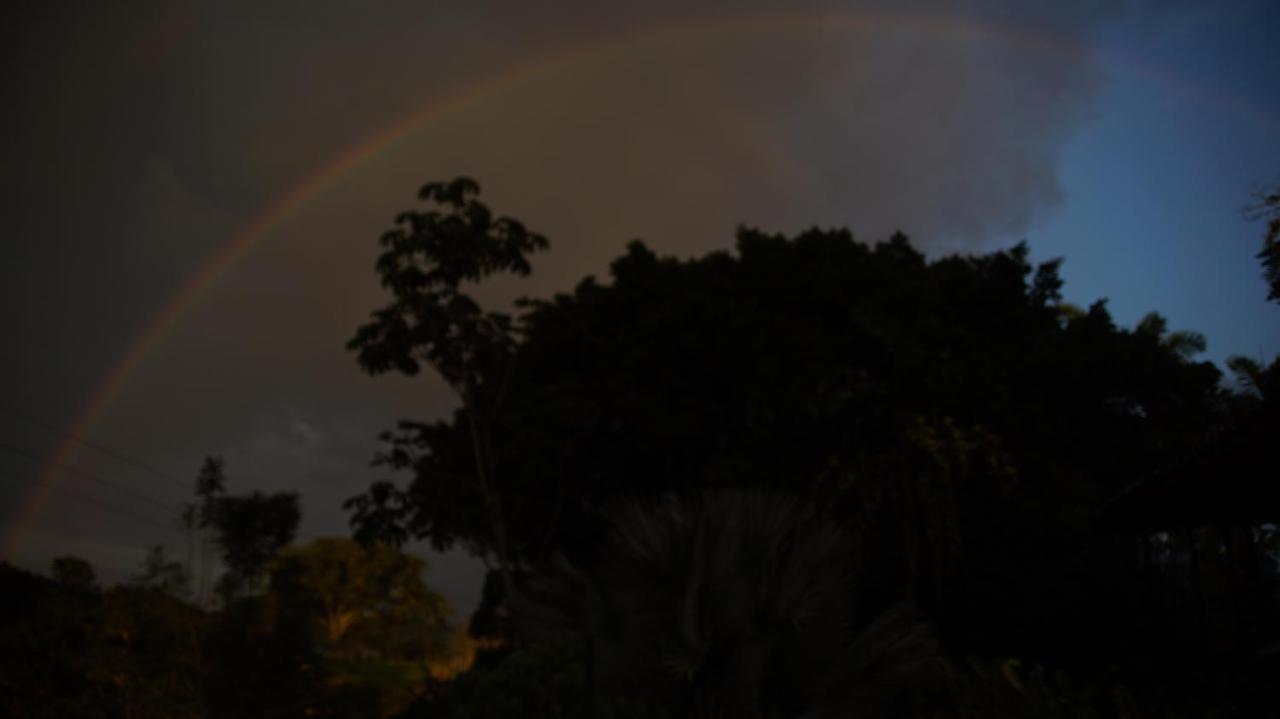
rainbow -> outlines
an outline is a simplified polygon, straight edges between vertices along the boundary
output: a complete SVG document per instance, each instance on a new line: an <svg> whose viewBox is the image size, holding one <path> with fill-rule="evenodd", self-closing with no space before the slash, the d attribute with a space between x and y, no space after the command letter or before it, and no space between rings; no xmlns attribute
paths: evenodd
<svg viewBox="0 0 1280 719"><path fill-rule="evenodd" d="M87 437L149 355L225 273L275 231L344 176L394 148L411 135L428 130L449 117L524 84L560 70L666 44L788 31L807 31L832 28L890 30L1000 42L1033 52L1048 53L1072 64L1092 61L1092 55L1088 50L1053 37L1003 25L983 24L936 16L840 11L812 11L800 14L757 14L742 16L700 18L628 32L538 58L507 69L451 95L430 101L391 125L356 144L266 206L205 261L202 267L139 333L136 340L103 377L83 407L74 416L66 434ZM82 450L78 441L68 438L57 447L46 468L31 487L0 547L0 558L11 559L22 545L61 478L63 467L73 464ZM1118 69L1155 82L1194 99L1227 106L1258 121L1266 115L1234 98L1220 97L1170 75L1126 64Z"/></svg>

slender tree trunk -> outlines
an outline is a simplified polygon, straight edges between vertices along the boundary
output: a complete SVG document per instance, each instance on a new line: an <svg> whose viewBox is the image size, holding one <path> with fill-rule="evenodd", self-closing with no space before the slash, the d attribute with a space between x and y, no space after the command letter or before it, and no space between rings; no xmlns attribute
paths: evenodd
<svg viewBox="0 0 1280 719"><path fill-rule="evenodd" d="M495 541L499 562L499 566L505 594L505 603L509 606L515 594L512 563L508 546L500 497L493 479L489 453L482 438L481 430L476 414L476 405L469 393L464 399L472 441L478 482L486 504Z"/></svg>

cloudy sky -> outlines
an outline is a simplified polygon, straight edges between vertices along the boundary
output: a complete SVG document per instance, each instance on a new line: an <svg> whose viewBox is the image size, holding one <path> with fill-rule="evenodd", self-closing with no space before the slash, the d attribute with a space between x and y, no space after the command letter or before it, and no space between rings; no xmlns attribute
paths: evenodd
<svg viewBox="0 0 1280 719"><path fill-rule="evenodd" d="M1262 230L1240 216L1255 187L1280 178L1280 54L1273 51L1280 10L1274 2L767 2L529 3L311 2L26 3L0 26L5 111L0 119L0 204L5 224L0 276L5 341L0 346L0 532L8 560L41 571L58 553L86 556L109 582L128 575L155 542L185 558L186 541L173 522L203 455L225 457L231 491L300 491L304 500L303 539L347 531L341 501L368 486L376 433L402 417L433 418L453 405L438 379L366 378L342 345L381 298L372 266L379 236L425 181L472 175L495 211L520 218L553 241L529 280L497 287L490 300L555 292L597 273L634 237L679 257L730 247L737 223L790 233L812 225L847 226L866 242L902 228L930 255L997 249L1026 238L1036 260L1065 255L1066 298L1083 306L1102 296L1125 325L1156 309L1176 328L1204 332L1214 362L1236 353L1268 358L1280 351L1280 307L1267 303L1256 259ZM465 610L478 598L480 567L462 554L431 556L431 581Z"/></svg>

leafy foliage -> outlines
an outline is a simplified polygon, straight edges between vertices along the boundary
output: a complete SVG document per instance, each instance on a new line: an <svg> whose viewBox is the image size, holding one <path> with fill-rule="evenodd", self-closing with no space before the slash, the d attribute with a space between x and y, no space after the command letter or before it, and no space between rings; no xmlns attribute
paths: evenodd
<svg viewBox="0 0 1280 719"><path fill-rule="evenodd" d="M259 589L270 562L278 552L292 541L302 516L297 493L281 493L267 494L256 491L246 495L227 495L226 490L225 464L220 458L206 457L196 480L196 502L184 506L180 521L188 531L203 530L211 532L221 552L226 571L218 581L217 590L226 603L246 592ZM201 594L204 586L204 564L201 579ZM162 556L155 559L163 565Z"/></svg>
<svg viewBox="0 0 1280 719"><path fill-rule="evenodd" d="M587 645L592 681L602 696L645 698L672 716L878 716L930 681L937 655L927 633L905 608L898 607L870 621L852 614L856 594L850 539L831 521L803 503L776 494L718 490L690 498L666 497L655 503L627 503L610 512L610 533L589 560L577 566L561 557L549 571L534 574L518 608L517 624L535 637Z"/></svg>
<svg viewBox="0 0 1280 719"><path fill-rule="evenodd" d="M496 484L490 425L503 399L515 344L515 329L509 315L486 311L461 289L464 282L475 282L501 271L527 276L532 269L526 256L549 246L547 240L512 218L496 217L476 198L480 186L465 176L446 183L428 183L419 193L420 199L434 204L435 210L402 212L396 219L397 227L382 236L383 252L376 263L383 287L393 293L393 302L373 313L373 320L359 328L347 345L367 372L377 375L394 369L409 376L417 373L424 362L435 368L462 400L470 444L469 467L461 473L483 504L482 516L492 539L482 546L497 555L508 595L513 590L513 568L501 491ZM388 484L376 486L369 496L351 499L346 506L354 510L359 537L401 541L407 534L397 526L401 515L387 503L400 497Z"/></svg>
<svg viewBox="0 0 1280 719"><path fill-rule="evenodd" d="M407 486L383 481L348 503L360 543L336 538L287 549L300 519L296 494L228 494L223 462L206 459L182 523L216 541L228 567L216 611L190 605L187 572L156 547L130 585L100 590L82 559L55 559L49 581L0 564L0 715L114 717L568 717L747 716L1115 717L1270 716L1280 617L1269 582L1277 577L1273 515L1279 361L1230 359L1240 390L1223 389L1198 333L1174 331L1154 312L1129 329L1115 325L1103 299L1084 309L1063 303L1059 259L1031 267L1026 247L927 261L902 234L869 246L844 231L811 230L790 238L741 228L736 251L677 261L633 242L603 283L587 277L570 293L521 304L518 316L484 311L464 290L496 272L523 274L546 240L479 204L475 182L463 178L422 188L427 210L402 214L384 239L377 269L392 298L348 344L368 373L440 371L463 405L442 422L401 421L377 461L412 474ZM394 547L412 537L498 559L469 626L448 628L448 605L422 583L423 564Z"/></svg>
<svg viewBox="0 0 1280 719"><path fill-rule="evenodd" d="M200 635L205 623L201 613L161 587L126 586L109 589L103 596L105 617L103 642L97 650L101 655L95 658L91 676L111 690L112 702L118 706L122 716L145 717L200 717L203 666L199 649Z"/></svg>
<svg viewBox="0 0 1280 719"><path fill-rule="evenodd" d="M382 235L383 251L376 263L383 287L392 292L395 301L372 314L374 320L359 329L347 348L357 351L360 365L373 375L393 370L416 375L423 361L436 369L451 386L469 395L494 380L511 348L511 319L505 315L485 311L461 289L464 282L476 282L491 274L505 271L527 276L531 269L526 255L548 247L546 238L528 231L518 220L496 217L475 198L480 189L472 179L459 178L447 183L429 183L422 188L419 198L435 204L438 209L403 212L396 219L397 228Z"/></svg>
<svg viewBox="0 0 1280 719"><path fill-rule="evenodd" d="M519 716L534 719L664 719L668 716L648 702L614 697L589 702L585 691L583 657L574 647L566 645L539 645L520 648L503 655L501 659L491 664L474 668L445 686L441 695L421 708L420 712L404 714L404 719L427 717L446 719Z"/></svg>
<svg viewBox="0 0 1280 719"><path fill-rule="evenodd" d="M131 587L113 587L99 592L38 577L0 564L0 704L0 715L18 717L190 717L200 716L199 665L194 636L203 625L199 611L156 591Z"/></svg>
<svg viewBox="0 0 1280 719"><path fill-rule="evenodd" d="M280 493L270 495L254 492L245 496L219 497L213 522L217 532L217 540L228 568L218 585L220 593L226 598L230 598L253 586L264 574L270 562L280 550L292 540L301 517L298 494Z"/></svg>
<svg viewBox="0 0 1280 719"><path fill-rule="evenodd" d="M1259 191L1255 200L1246 210L1246 217L1253 220L1265 222L1266 226L1263 245L1257 256L1263 266L1263 275L1269 286L1268 300L1280 302L1280 187L1274 187L1267 191Z"/></svg>
<svg viewBox="0 0 1280 719"><path fill-rule="evenodd" d="M352 539L316 539L305 546L288 549L275 561L271 574L272 592L290 596L291 611L306 613L315 622L325 646L341 655L420 659L438 633L446 629L445 623L452 611L443 597L427 588L422 579L426 566L423 561L387 545L363 546Z"/></svg>
<svg viewBox="0 0 1280 719"><path fill-rule="evenodd" d="M251 596L238 599L225 605L211 621L206 637L206 704L211 717L291 717L327 714L323 710L329 698L323 659L312 638L311 627L305 615L288 610L264 596Z"/></svg>
<svg viewBox="0 0 1280 719"><path fill-rule="evenodd" d="M269 584L264 593L235 600L219 612L208 632L210 712L216 716L249 716L387 717L396 715L429 692L431 662L436 660L448 610L445 600L422 584L422 562L385 545L366 548L348 539L324 539L283 551L271 564Z"/></svg>
<svg viewBox="0 0 1280 719"><path fill-rule="evenodd" d="M947 708L932 715L937 718L971 719L1098 719L1103 716L1119 719L1138 719L1145 715L1122 686L1112 685L1109 689L1075 686L1060 673L1048 672L1042 667L1025 667L1019 660L985 661L972 658L965 665L949 667L948 678L950 696Z"/></svg>
<svg viewBox="0 0 1280 719"><path fill-rule="evenodd" d="M1189 333L1171 333L1155 314L1133 329L1116 327L1103 301L1079 312L1061 304L1057 261L1031 267L1026 248L928 261L901 235L869 247L843 231L809 230L791 239L742 228L735 251L686 260L660 257L638 242L613 263L608 285L588 277L569 293L525 304L500 413L493 416L487 442L514 563L538 563L558 551L572 559L603 536L602 511L618 498L720 486L758 487L827 501L866 552L865 568L879 579L864 597L878 611L910 595L937 625L944 641L998 654L1083 662L1100 651L1111 652L1126 618L1095 598L1102 586L1130 592L1129 551L1092 534L1092 517L1114 493L1198 443L1214 428L1221 398L1216 367L1193 359L1203 339ZM495 540L482 492L472 480L472 436L465 408L444 422L403 422L388 439L382 462L411 474L407 487L384 483L351 503L356 529L493 550ZM1065 631L1064 618L1082 610L1096 619L1089 631Z"/></svg>

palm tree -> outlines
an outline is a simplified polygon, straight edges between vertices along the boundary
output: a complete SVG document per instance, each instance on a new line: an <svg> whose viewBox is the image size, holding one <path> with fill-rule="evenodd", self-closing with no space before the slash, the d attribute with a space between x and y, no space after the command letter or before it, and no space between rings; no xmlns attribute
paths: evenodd
<svg viewBox="0 0 1280 719"><path fill-rule="evenodd" d="M572 562L560 555L530 579L515 603L517 629L530 641L581 641L587 656L589 693L644 697L670 717L870 717L882 715L908 691L932 680L941 666L928 632L907 606L898 606L867 622L851 612L856 589L852 568L853 544L849 537L813 506L783 495L761 491L717 489L690 496L666 496L654 501L628 500L609 510L610 530L589 559Z"/></svg>

